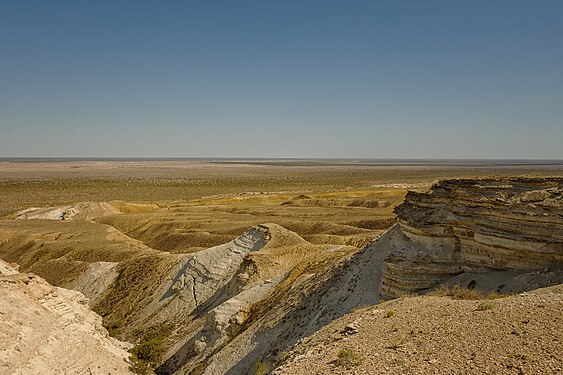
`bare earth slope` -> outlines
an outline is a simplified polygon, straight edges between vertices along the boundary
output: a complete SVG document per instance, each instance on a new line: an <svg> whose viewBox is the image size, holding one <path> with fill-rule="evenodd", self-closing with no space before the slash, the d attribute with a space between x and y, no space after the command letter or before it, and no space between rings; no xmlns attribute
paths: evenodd
<svg viewBox="0 0 563 375"><path fill-rule="evenodd" d="M559 285L492 301L454 300L447 297L424 296L403 298L366 308L360 309L332 323L299 344L289 353L285 355L287 361L272 373L279 375L340 374L416 374L555 374L563 372L563 286Z"/></svg>
<svg viewBox="0 0 563 375"><path fill-rule="evenodd" d="M129 374L127 359L129 355L120 345L118 341L110 337L102 324L102 319L88 308L87 300L81 293L52 286L39 277L32 274L20 274L0 260L0 314L2 321L0 328L0 374L19 374L23 375L42 374L65 374L72 375L93 374L97 375L114 374Z"/></svg>

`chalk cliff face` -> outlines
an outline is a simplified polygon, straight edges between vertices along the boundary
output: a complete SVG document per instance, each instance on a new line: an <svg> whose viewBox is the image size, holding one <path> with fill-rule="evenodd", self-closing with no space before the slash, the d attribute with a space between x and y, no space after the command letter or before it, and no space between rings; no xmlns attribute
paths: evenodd
<svg viewBox="0 0 563 375"><path fill-rule="evenodd" d="M381 294L387 298L424 290L463 272L483 273L493 270L516 271L536 270L563 265L563 178L515 178L508 179L448 180L435 185L427 192L409 192L404 202L394 210L399 217L400 236L405 236L399 245L389 249L382 279Z"/></svg>

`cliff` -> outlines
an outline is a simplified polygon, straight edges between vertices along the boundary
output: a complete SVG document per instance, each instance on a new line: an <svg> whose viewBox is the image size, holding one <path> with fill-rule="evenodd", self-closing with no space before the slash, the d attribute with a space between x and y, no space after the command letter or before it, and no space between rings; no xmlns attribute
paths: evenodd
<svg viewBox="0 0 563 375"><path fill-rule="evenodd" d="M398 245L388 249L382 278L381 295L388 298L425 290L461 273L483 273L493 271L530 271L563 266L563 178L513 178L507 179L448 180L435 184L428 192L408 192L404 202L395 209L401 234L394 234L403 238L397 241Z"/></svg>

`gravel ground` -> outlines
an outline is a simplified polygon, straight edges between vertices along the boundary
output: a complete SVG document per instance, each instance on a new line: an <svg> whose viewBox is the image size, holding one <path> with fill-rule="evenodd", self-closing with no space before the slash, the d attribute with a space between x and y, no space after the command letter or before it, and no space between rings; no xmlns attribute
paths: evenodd
<svg viewBox="0 0 563 375"><path fill-rule="evenodd" d="M297 345L289 354L284 353L285 363L275 370L274 374L435 374L548 374L563 373L563 285L552 287L495 300L454 300L447 297L409 297L387 302L371 307L358 310L332 323Z"/></svg>

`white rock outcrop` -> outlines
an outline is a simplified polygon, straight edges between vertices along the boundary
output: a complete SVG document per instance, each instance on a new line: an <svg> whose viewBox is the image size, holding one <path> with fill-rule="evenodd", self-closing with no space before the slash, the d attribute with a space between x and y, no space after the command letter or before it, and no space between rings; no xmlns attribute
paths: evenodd
<svg viewBox="0 0 563 375"><path fill-rule="evenodd" d="M6 263L0 260L0 315L1 319L0 330L0 374L35 375L47 375L54 374L78 375L89 374L97 375L118 374L130 374L128 362L129 353L125 349L124 344L110 337L102 324L102 319L88 308L87 299L78 292L52 286L36 275L19 273Z"/></svg>

